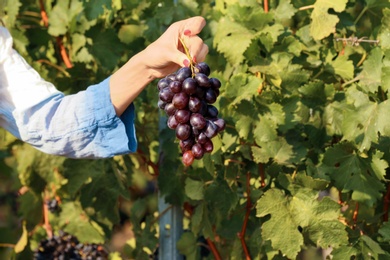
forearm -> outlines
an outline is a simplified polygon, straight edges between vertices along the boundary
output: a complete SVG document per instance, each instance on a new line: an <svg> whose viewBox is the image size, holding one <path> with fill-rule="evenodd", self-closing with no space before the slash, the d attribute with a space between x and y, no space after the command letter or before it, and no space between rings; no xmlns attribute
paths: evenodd
<svg viewBox="0 0 390 260"><path fill-rule="evenodd" d="M110 93L111 101L114 107L116 113L119 117L126 109L144 89L148 84L156 78L153 74L152 70L146 66L144 61L143 52L142 52L132 57L124 66L123 66L111 76L110 81Z"/></svg>

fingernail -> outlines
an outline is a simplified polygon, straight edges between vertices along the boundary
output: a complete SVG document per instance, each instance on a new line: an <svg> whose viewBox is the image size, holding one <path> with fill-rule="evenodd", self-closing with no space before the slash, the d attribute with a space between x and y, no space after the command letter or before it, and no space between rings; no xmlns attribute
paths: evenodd
<svg viewBox="0 0 390 260"><path fill-rule="evenodd" d="M191 35L191 31L188 29L187 28L184 32L184 35L188 36Z"/></svg>
<svg viewBox="0 0 390 260"><path fill-rule="evenodd" d="M183 62L183 63L185 67L189 67L190 62L188 61L190 60L185 59Z"/></svg>
<svg viewBox="0 0 390 260"><path fill-rule="evenodd" d="M193 62L196 63L196 57L194 56L193 58Z"/></svg>

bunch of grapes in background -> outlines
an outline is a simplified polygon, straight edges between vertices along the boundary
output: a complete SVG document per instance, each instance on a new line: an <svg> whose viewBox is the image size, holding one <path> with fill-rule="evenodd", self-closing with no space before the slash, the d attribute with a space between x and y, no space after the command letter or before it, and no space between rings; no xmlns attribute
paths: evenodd
<svg viewBox="0 0 390 260"><path fill-rule="evenodd" d="M48 239L41 240L37 249L34 253L34 260L75 260L83 260L87 259L102 260L106 260L109 258L109 254L101 245L95 244L88 244L80 243L76 237L60 230L59 235L55 235Z"/></svg>
<svg viewBox="0 0 390 260"><path fill-rule="evenodd" d="M216 78L209 78L210 72L210 68L204 61L188 67L184 67L160 80L157 85L159 92L159 96L158 107L166 112L167 118L167 125L170 129L174 129L176 133L182 153L182 162L187 166L191 165L195 159L201 159L205 153L211 153L214 148L212 138L225 129L225 122L222 118L218 117L218 110L213 104L218 99L221 82Z"/></svg>

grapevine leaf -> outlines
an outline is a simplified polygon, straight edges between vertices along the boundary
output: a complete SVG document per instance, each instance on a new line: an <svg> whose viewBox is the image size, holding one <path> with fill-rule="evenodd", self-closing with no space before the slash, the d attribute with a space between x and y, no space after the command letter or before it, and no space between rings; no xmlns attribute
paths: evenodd
<svg viewBox="0 0 390 260"><path fill-rule="evenodd" d="M217 31L214 37L214 43L216 46L218 51L222 52L231 64L238 64L242 62L244 58L244 52L249 46L251 42L254 37L254 33L249 30L243 26L226 18L222 18L219 22Z"/></svg>
<svg viewBox="0 0 390 260"><path fill-rule="evenodd" d="M339 75L342 79L347 80L345 81L352 79L354 75L354 66L352 61L347 59L349 58L345 55L340 56L339 54L335 60L331 59L328 60L326 66L325 64L325 69L333 74Z"/></svg>
<svg viewBox="0 0 390 260"><path fill-rule="evenodd" d="M390 242L390 222L384 222L382 226L380 228L378 232L382 237L384 242Z"/></svg>
<svg viewBox="0 0 390 260"><path fill-rule="evenodd" d="M78 203L74 202L66 202L61 205L61 210L59 218L59 224L63 229L64 231L77 237L81 242L86 243L104 243L103 231L97 223L88 218L87 214L83 211Z"/></svg>
<svg viewBox="0 0 390 260"><path fill-rule="evenodd" d="M354 247L345 245L341 246L332 250L332 253L331 253L334 259L350 259L353 257L358 255L358 249Z"/></svg>
<svg viewBox="0 0 390 260"><path fill-rule="evenodd" d="M196 252L197 246L197 242L196 238L192 232L185 232L181 235L180 239L177 242L177 248L179 252L183 255L185 255L186 259L191 260L195 260L196 258L197 250Z"/></svg>
<svg viewBox="0 0 390 260"><path fill-rule="evenodd" d="M290 211L288 199L281 190L275 189L270 189L257 201L256 212L256 217L263 217L269 215L271 215L269 220L262 225L262 235L265 240L270 240L273 248L280 251L290 259L295 259L303 244L303 236L298 230L298 225Z"/></svg>
<svg viewBox="0 0 390 260"><path fill-rule="evenodd" d="M372 49L367 60L364 61L363 65L363 69L362 71L359 75L360 80L360 84L369 91L373 93L376 92L381 83L382 69L383 64L382 61L383 55L381 49L377 47L377 48Z"/></svg>
<svg viewBox="0 0 390 260"><path fill-rule="evenodd" d="M70 29L72 20L82 12L83 8L82 3L76 0L65 0L63 1L58 1L49 14L49 18L50 22L48 31L50 35L56 36L63 35Z"/></svg>
<svg viewBox="0 0 390 260"><path fill-rule="evenodd" d="M86 17L90 20L93 20L97 18L104 13L105 9L111 10L111 0L95 0L93 1L85 1L84 4Z"/></svg>
<svg viewBox="0 0 390 260"><path fill-rule="evenodd" d="M17 18L18 13L21 6L20 0L14 0L12 1L6 1L7 20L6 21L7 25L11 27L14 25ZM0 12L0 16L1 18L1 14ZM0 11L3 12L3 10Z"/></svg>
<svg viewBox="0 0 390 260"><path fill-rule="evenodd" d="M205 193L204 197L207 203L215 210L221 214L221 216L226 216L235 208L237 204L239 199L237 193L229 187L226 181L215 181L210 185L205 188Z"/></svg>
<svg viewBox="0 0 390 260"><path fill-rule="evenodd" d="M296 14L297 9L292 5L290 0L281 0L278 5L274 12L275 20L278 21L282 22L289 19L294 16L295 12Z"/></svg>
<svg viewBox="0 0 390 260"><path fill-rule="evenodd" d="M326 150L323 160L324 167L323 170L335 181L335 186L343 192L347 192L351 191L353 200L365 203L369 206L373 205L376 201L382 197L381 193L384 189L384 185L381 181L383 180L387 163L380 159L381 155L380 153L373 155L373 158L367 157L369 158L359 156L352 144L343 142L336 145Z"/></svg>
<svg viewBox="0 0 390 260"><path fill-rule="evenodd" d="M290 164L291 160L294 156L293 147L287 143L285 139L280 136L277 140L261 143L258 144L262 147L252 147L252 152L255 163L267 163L271 159L277 163L283 165Z"/></svg>
<svg viewBox="0 0 390 260"><path fill-rule="evenodd" d="M23 221L22 226L22 234L15 246L14 249L15 253L19 253L23 251L26 246L28 242L28 232L26 227L26 223L27 222Z"/></svg>
<svg viewBox="0 0 390 260"><path fill-rule="evenodd" d="M378 37L380 41L381 47L384 50L389 50L390 48L390 9L386 8L384 9L383 10L383 16L381 21L382 25L381 25L379 37Z"/></svg>
<svg viewBox="0 0 390 260"><path fill-rule="evenodd" d="M267 108L269 109L264 114L259 116L259 121L255 122L255 126L254 133L255 140L258 144L263 143L268 141L272 141L277 139L277 126L284 122L284 115L283 108L280 104L272 103Z"/></svg>
<svg viewBox="0 0 390 260"><path fill-rule="evenodd" d="M246 75L242 73L238 73L231 78L228 83L224 89L226 89L225 96L231 98L235 99L231 102L231 106L239 103L243 100L251 100L252 97L258 94L257 91L262 82L262 79L251 75Z"/></svg>
<svg viewBox="0 0 390 260"><path fill-rule="evenodd" d="M367 8L372 9L370 8L381 7L390 7L390 2L387 0L365 0L367 7Z"/></svg>
<svg viewBox="0 0 390 260"><path fill-rule="evenodd" d="M197 200L202 200L203 198L204 185L203 182L199 181L196 181L189 178L187 178L185 182L185 190L186 194L190 199Z"/></svg>
<svg viewBox="0 0 390 260"><path fill-rule="evenodd" d="M314 5L314 8L311 15L311 19L312 21L310 29L310 33L312 37L316 40L320 40L335 32L335 28L337 23L339 22L339 18L335 15L328 13L328 10L332 8L336 12L341 12L345 10L346 4L348 0L331 1L325 0L317 0Z"/></svg>

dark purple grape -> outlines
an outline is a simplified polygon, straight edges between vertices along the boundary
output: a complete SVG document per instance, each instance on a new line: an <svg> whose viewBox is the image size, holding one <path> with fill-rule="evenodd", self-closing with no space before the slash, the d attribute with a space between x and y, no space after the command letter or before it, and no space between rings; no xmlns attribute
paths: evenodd
<svg viewBox="0 0 390 260"><path fill-rule="evenodd" d="M182 83L179 81L178 81L174 80L176 81L171 81L169 84L169 89L172 90L170 91L174 93L178 93L182 91Z"/></svg>
<svg viewBox="0 0 390 260"><path fill-rule="evenodd" d="M173 73L168 75L167 74L166 78L172 81L175 81L176 79L176 73Z"/></svg>
<svg viewBox="0 0 390 260"><path fill-rule="evenodd" d="M177 109L174 105L173 103L167 103L164 108L164 110L168 116L170 116L174 115L177 110Z"/></svg>
<svg viewBox="0 0 390 260"><path fill-rule="evenodd" d="M198 135L197 140L197 142L200 144L204 144L209 140L211 140L204 134L206 133L202 132Z"/></svg>
<svg viewBox="0 0 390 260"><path fill-rule="evenodd" d="M201 133L200 130L201 129L198 129L192 126L192 132L195 137L199 135Z"/></svg>
<svg viewBox="0 0 390 260"><path fill-rule="evenodd" d="M209 153L211 153L213 151L214 147L212 141L209 139L202 145L204 152Z"/></svg>
<svg viewBox="0 0 390 260"><path fill-rule="evenodd" d="M189 138L191 134L191 129L190 125L186 124L178 124L176 128L176 137L180 140L185 140Z"/></svg>
<svg viewBox="0 0 390 260"><path fill-rule="evenodd" d="M190 95L195 93L198 86L197 82L192 78L188 78L184 80L182 84L182 91Z"/></svg>
<svg viewBox="0 0 390 260"><path fill-rule="evenodd" d="M167 78L162 78L162 80L161 78L157 84L157 87L160 92L163 89L168 87L170 82L171 81Z"/></svg>
<svg viewBox="0 0 390 260"><path fill-rule="evenodd" d="M165 109L166 105L167 105L167 103L161 100L158 100L158 107L161 109Z"/></svg>
<svg viewBox="0 0 390 260"><path fill-rule="evenodd" d="M183 153L189 150L191 150L192 147L194 143L195 142L193 138L189 138L185 140L180 140L179 145L182 152Z"/></svg>
<svg viewBox="0 0 390 260"><path fill-rule="evenodd" d="M177 121L175 117L176 116L171 115L173 116L169 116L167 122L167 126L171 129L176 129L179 123Z"/></svg>
<svg viewBox="0 0 390 260"><path fill-rule="evenodd" d="M192 72L190 68L188 67L183 67L179 69L176 73L176 80L181 81L179 82L183 82L186 79L191 77L192 76Z"/></svg>
<svg viewBox="0 0 390 260"><path fill-rule="evenodd" d="M220 92L220 90L218 89L213 89L217 97L219 96Z"/></svg>
<svg viewBox="0 0 390 260"><path fill-rule="evenodd" d="M217 89L219 89L221 86L221 82L216 78L210 78L209 80L212 88Z"/></svg>
<svg viewBox="0 0 390 260"><path fill-rule="evenodd" d="M202 103L201 105L201 100L199 98L191 96L189 99L188 105L188 109L192 112L196 113L197 112L200 110Z"/></svg>
<svg viewBox="0 0 390 260"><path fill-rule="evenodd" d="M174 95L174 93L169 90L171 89L167 88L165 88L160 91L159 96L160 100L164 101L165 102L171 102Z"/></svg>
<svg viewBox="0 0 390 260"><path fill-rule="evenodd" d="M197 159L201 159L203 157L204 153L203 147L199 143L195 143L192 147L191 152L192 150L192 153L196 160Z"/></svg>
<svg viewBox="0 0 390 260"><path fill-rule="evenodd" d="M208 77L205 74L201 73L196 73L194 78L198 84L199 86L204 87L208 87L210 86L210 82Z"/></svg>
<svg viewBox="0 0 390 260"><path fill-rule="evenodd" d="M189 97L186 93L182 92L174 94L173 99L172 97L172 102L176 108L181 109L185 109L183 108L187 107L189 101Z"/></svg>
<svg viewBox="0 0 390 260"><path fill-rule="evenodd" d="M188 110L182 109L180 109L176 111L175 114L176 121L177 121L182 124L186 123L190 120L191 112Z"/></svg>
<svg viewBox="0 0 390 260"><path fill-rule="evenodd" d="M213 121L216 126L217 124L218 130L218 132L220 132L224 130L226 125L225 120L221 118L217 118L219 119Z"/></svg>
<svg viewBox="0 0 390 260"><path fill-rule="evenodd" d="M203 99L205 95L205 88L201 87L198 87L193 95L194 96L200 98L198 99Z"/></svg>
<svg viewBox="0 0 390 260"><path fill-rule="evenodd" d="M217 108L216 107L212 105L208 105L207 108L207 117L214 118L216 118L218 116L218 112L219 112Z"/></svg>
<svg viewBox="0 0 390 260"><path fill-rule="evenodd" d="M201 114L197 113L193 113L190 117L190 122L191 126L192 126L197 129L203 129L206 125L206 121L204 117Z"/></svg>
<svg viewBox="0 0 390 260"><path fill-rule="evenodd" d="M182 161L185 166L189 166L193 163L194 159L194 156L191 150L189 150L185 152L182 157Z"/></svg>
<svg viewBox="0 0 390 260"><path fill-rule="evenodd" d="M212 88L208 88L205 93L205 97L204 97L207 103L211 104L215 102L217 98L217 96L215 92Z"/></svg>
<svg viewBox="0 0 390 260"><path fill-rule="evenodd" d="M206 120L206 125L204 129L204 133L207 137L211 139L212 138L217 135L218 131L218 126L211 121L210 120Z"/></svg>
<svg viewBox="0 0 390 260"><path fill-rule="evenodd" d="M203 62L199 62L201 63L197 63L195 66L196 71L204 74L207 76L211 75L210 74L210 69L207 63Z"/></svg>
<svg viewBox="0 0 390 260"><path fill-rule="evenodd" d="M207 101L201 100L201 106L198 112L200 114L204 116L207 114L207 108L208 104L205 102Z"/></svg>

